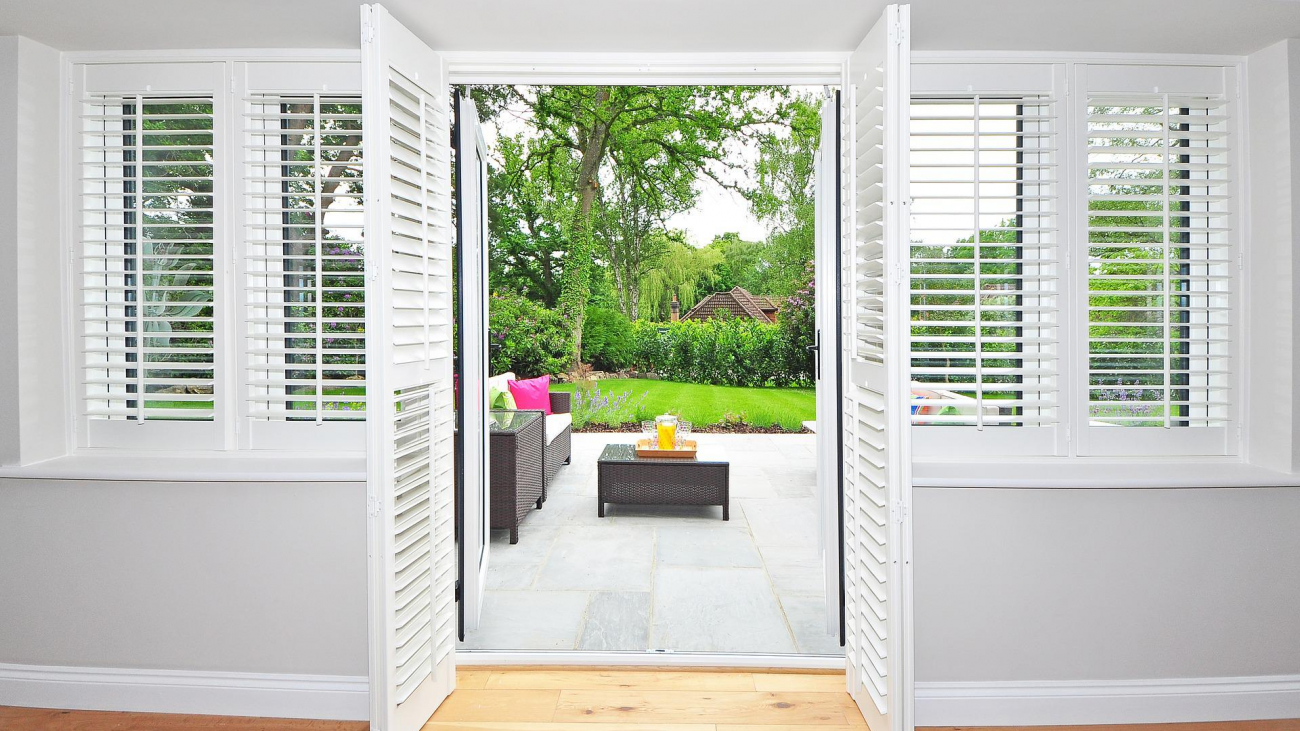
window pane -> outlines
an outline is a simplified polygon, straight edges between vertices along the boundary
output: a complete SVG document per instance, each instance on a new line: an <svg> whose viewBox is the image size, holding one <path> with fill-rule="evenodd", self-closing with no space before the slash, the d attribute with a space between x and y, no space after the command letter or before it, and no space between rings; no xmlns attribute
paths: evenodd
<svg viewBox="0 0 1300 731"><path fill-rule="evenodd" d="M1058 371L1056 141L1050 98L971 97L913 98L911 138L911 245L912 393L913 424L984 427L1049 425L1057 420Z"/></svg>
<svg viewBox="0 0 1300 731"><path fill-rule="evenodd" d="M82 283L85 410L89 418L131 420L213 420L215 392L214 185L214 123L212 98L170 98L135 96L95 96L82 103Z"/></svg>
<svg viewBox="0 0 1300 731"><path fill-rule="evenodd" d="M1221 426L1228 420L1229 284L1231 261L1227 199L1228 174L1226 121L1220 100L1152 94L1135 97L1090 97L1088 109L1088 415L1092 426L1178 427Z"/></svg>
<svg viewBox="0 0 1300 731"><path fill-rule="evenodd" d="M365 314L362 182L361 113L360 98L305 95L254 98L250 106L246 150L248 215L246 260L249 414L258 419L301 421L357 420L365 417Z"/></svg>

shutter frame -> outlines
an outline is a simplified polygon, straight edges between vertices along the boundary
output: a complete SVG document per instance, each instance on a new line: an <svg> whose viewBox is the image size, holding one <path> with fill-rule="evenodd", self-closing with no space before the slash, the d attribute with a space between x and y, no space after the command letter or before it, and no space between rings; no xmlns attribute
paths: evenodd
<svg viewBox="0 0 1300 731"><path fill-rule="evenodd" d="M1107 306L1088 293L1098 284L1092 253L1082 246L1072 284L1077 287L1079 383L1075 383L1077 454L1081 456L1231 456L1239 451L1241 323L1238 258L1240 250L1240 184L1237 79L1230 67L1077 65L1074 117L1078 132L1075 153L1079 216L1074 228L1081 242L1112 235L1120 238L1131 224L1099 225L1088 208L1107 204L1105 191L1091 188L1093 171L1113 166L1118 157L1107 157L1096 141L1126 119L1094 115L1090 104L1110 106L1117 102L1164 104L1166 95L1177 111L1179 103L1209 102L1219 106L1208 131L1198 125L1181 134L1196 146L1207 144L1219 151L1184 165L1194 181L1207 177L1217 180L1208 185L1194 185L1192 201L1209 206L1209 210L1181 211L1165 207L1162 191L1156 217L1190 218L1197 226L1161 225L1156 231L1168 230L1175 238L1163 250L1178 248L1177 235L1195 234L1190 247L1201 255L1188 275L1172 277L1186 281L1190 289L1189 307L1170 306L1171 312L1202 312L1215 319L1207 329L1193 319L1193 343L1203 343L1210 353L1192 352L1192 366L1169 368L1172 374L1214 370L1209 378L1191 383L1193 410L1183 424L1117 427L1091 416L1096 377L1108 371L1094 351L1116 346L1102 330ZM1163 166L1132 165L1129 170L1163 172ZM1165 380L1157 390L1170 391L1186 384ZM1165 278L1140 275L1128 280L1156 282ZM1175 122L1185 122L1176 111L1171 116ZM1169 162L1170 170L1178 170L1181 162ZM1178 195L1170 194L1171 202L1181 203ZM1195 196L1208 191L1210 200ZM1158 127L1138 131L1157 133ZM1151 162L1130 156L1132 162Z"/></svg>
<svg viewBox="0 0 1300 731"><path fill-rule="evenodd" d="M1064 140L1050 71L1028 75L1044 88L985 93L971 85L961 91L938 91L937 86L952 76L962 80L970 74L963 68L956 75L949 68L933 74L912 97L911 164L911 266L912 354L910 377L913 388L929 393L912 395L913 425L930 427L912 432L917 455L985 454L1050 455L1059 452L1057 427L1063 419L1060 397L1063 364L1061 286L1065 264L1060 244L1064 224L1060 209L1061 156Z"/></svg>
<svg viewBox="0 0 1300 731"><path fill-rule="evenodd" d="M242 225L238 277L240 292L240 409L247 426L244 445L254 449L356 449L363 441L366 408L364 203L358 182L365 165L360 114L343 106L362 104L359 91L263 90L239 89L241 191L238 217ZM311 130L333 127L337 144L328 144ZM322 191L330 188L332 214L321 215ZM313 77L327 72L312 64L302 70Z"/></svg>
<svg viewBox="0 0 1300 731"><path fill-rule="evenodd" d="M222 63L166 64L144 64L74 64L69 109L69 199L75 207L69 228L73 269L71 282L78 411L77 446L147 450L221 449L228 417L224 359L230 343L225 331L225 238L223 167L225 98L219 93ZM209 188L170 193L146 186L138 192L147 197L210 197L211 213L201 226L190 224L190 232L204 230L197 253L185 265L197 266L201 283L177 282L175 273L144 281L88 281L87 277L111 259L121 262L127 250L103 250L105 239L122 244L124 236L87 235L88 227L108 230L87 218L106 208L103 197L97 204L87 200L105 192L102 173L87 174L88 138L105 115L85 105L107 100L142 100L141 115L159 122L167 117L146 111L166 100L200 102L209 106L198 144L149 145L166 137L162 130L149 130L132 142L134 149L146 151L136 181L156 180L167 151L209 151L200 165L210 170L199 175ZM125 321L156 320L160 326L200 327L203 334L189 340L211 340L209 347L181 347L182 352L208 354L197 363L168 363L167 373L147 373L150 369L105 368L107 355L130 350L141 353L145 343L134 346L104 341L103 332L126 333ZM140 318L125 312L89 311L86 294L96 292L100 301L153 292L154 297L190 297L197 313L159 304L150 316ZM163 252L140 246L133 257L142 271L161 271L181 260L180 251ZM185 375L196 371L205 376L199 393L157 393L195 380ZM144 391L161 397L142 400L126 399L128 382L145 383ZM191 415L185 404L202 403L203 420L178 420L160 417ZM117 141L99 140L99 152L122 152L120 134ZM194 210L167 204L151 207L164 216L169 209ZM118 401L118 407L103 409L91 401ZM108 117L121 117L120 109L104 110ZM137 402L132 409L122 408L128 400ZM107 193L121 199L124 190ZM169 347L155 350L165 358ZM167 335L158 339L173 340L181 336ZM146 419L137 418L143 404ZM131 242L148 240L137 234ZM197 161L173 159L179 164ZM147 371L129 375L126 370Z"/></svg>

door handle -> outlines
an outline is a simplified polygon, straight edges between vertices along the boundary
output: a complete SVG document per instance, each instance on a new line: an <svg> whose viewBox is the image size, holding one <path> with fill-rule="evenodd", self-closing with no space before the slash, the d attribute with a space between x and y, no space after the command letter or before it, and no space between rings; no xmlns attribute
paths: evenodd
<svg viewBox="0 0 1300 731"><path fill-rule="evenodd" d="M821 337L821 332L819 328L815 334L815 344L805 346L807 350L814 353L814 362L815 380L820 381L821 377L820 366L821 368L820 353L821 347L820 343Z"/></svg>

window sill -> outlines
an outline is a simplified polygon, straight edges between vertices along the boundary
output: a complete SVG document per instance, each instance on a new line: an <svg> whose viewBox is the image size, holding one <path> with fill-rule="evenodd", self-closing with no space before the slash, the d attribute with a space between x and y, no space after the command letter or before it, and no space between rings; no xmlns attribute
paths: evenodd
<svg viewBox="0 0 1300 731"><path fill-rule="evenodd" d="M918 487L961 488L1068 488L1072 489L1278 487L1300 486L1300 474L1282 472L1246 463L1221 459L1196 461L1184 459L1166 461L1098 459L1077 458L1073 459L1006 461L917 461L913 467L913 484Z"/></svg>
<svg viewBox="0 0 1300 731"><path fill-rule="evenodd" d="M351 455L271 452L265 453L235 452L167 453L108 450L83 450L73 454L23 466L0 467L0 478L28 479L179 482L366 482L366 459L363 453L355 453Z"/></svg>

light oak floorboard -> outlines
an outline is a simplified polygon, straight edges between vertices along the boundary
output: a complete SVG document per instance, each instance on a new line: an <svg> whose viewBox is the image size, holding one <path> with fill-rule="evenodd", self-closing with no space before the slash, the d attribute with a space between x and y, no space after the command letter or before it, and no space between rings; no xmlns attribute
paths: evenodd
<svg viewBox="0 0 1300 731"><path fill-rule="evenodd" d="M760 690L755 686L755 676L751 673L729 672L666 671L572 670L511 670L491 672L486 688L589 690L620 689L655 690L740 691ZM840 684L845 683L840 675Z"/></svg>
<svg viewBox="0 0 1300 731"><path fill-rule="evenodd" d="M822 675L775 673L754 673L753 678L755 690L762 691L792 691L842 693L847 695L846 681L843 674L833 675Z"/></svg>
<svg viewBox="0 0 1300 731"><path fill-rule="evenodd" d="M843 705L837 694L823 693L707 692L691 691L648 691L634 690L580 691L563 690L553 719L562 722L664 723L717 722L759 724L827 724L848 725Z"/></svg>
<svg viewBox="0 0 1300 731"><path fill-rule="evenodd" d="M545 723L553 720L561 690L523 690L513 689L489 690L459 689L452 693L435 713L431 720L447 722L516 722Z"/></svg>
<svg viewBox="0 0 1300 731"><path fill-rule="evenodd" d="M456 674L456 688L461 689L484 689L487 685L488 680L494 671L487 669L465 668L467 669L457 669Z"/></svg>
<svg viewBox="0 0 1300 731"><path fill-rule="evenodd" d="M565 731L569 730L586 731L627 731L628 726L624 723L509 723L485 722L451 722L431 721L425 724L424 731ZM637 723L637 731L717 731L713 723ZM762 728L772 728L770 725Z"/></svg>

